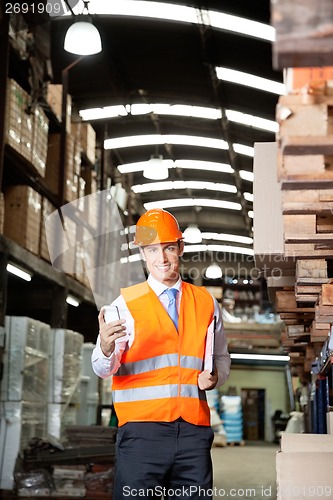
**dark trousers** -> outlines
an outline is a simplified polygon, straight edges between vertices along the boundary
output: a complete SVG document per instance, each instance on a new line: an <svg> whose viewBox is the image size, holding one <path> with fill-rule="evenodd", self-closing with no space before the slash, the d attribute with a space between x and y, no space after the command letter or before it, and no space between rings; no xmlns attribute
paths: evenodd
<svg viewBox="0 0 333 500"><path fill-rule="evenodd" d="M210 452L213 439L213 432L211 427L193 425L183 421L177 421L169 423L131 422L126 424L118 429L116 452L116 466L113 499L116 500L140 498L152 500L160 499L171 500L199 500L212 498L212 465Z"/></svg>

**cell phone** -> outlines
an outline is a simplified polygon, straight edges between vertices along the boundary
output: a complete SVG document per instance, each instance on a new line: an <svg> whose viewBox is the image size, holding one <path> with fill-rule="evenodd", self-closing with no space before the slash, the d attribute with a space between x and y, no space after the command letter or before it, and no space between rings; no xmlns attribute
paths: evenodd
<svg viewBox="0 0 333 500"><path fill-rule="evenodd" d="M109 323L120 319L120 316L118 307L115 305L105 305L107 306L103 306L104 312L104 318L106 323Z"/></svg>

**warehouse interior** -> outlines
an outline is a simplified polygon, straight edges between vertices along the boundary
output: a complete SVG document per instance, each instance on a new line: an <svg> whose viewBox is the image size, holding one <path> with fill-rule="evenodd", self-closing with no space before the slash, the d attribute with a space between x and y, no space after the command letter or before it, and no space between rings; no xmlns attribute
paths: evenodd
<svg viewBox="0 0 333 500"><path fill-rule="evenodd" d="M114 441L117 430L109 380L99 380L91 370L90 356L98 334L98 310L118 296L120 288L146 279L146 271L133 240L134 225L146 209L158 207L168 210L178 219L186 244L180 267L183 280L206 288L221 305L232 364L227 384L208 395L214 433L213 458L217 499L222 496L290 499L290 485L294 486L292 498L312 497L331 496L333 414L332 389L333 257L332 119L333 99L332 36L333 8L329 0L291 2L287 0L176 0L162 1L114 0L44 0L25 3L10 1L0 6L0 192L0 498L41 496L111 498L114 469ZM74 53L65 46L70 27L88 19L100 32L101 48L88 55L83 34Z"/></svg>

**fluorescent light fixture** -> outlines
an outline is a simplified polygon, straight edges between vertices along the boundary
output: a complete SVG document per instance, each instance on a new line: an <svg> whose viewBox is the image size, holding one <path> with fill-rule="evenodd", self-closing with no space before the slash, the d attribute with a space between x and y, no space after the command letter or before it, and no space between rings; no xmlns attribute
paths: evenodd
<svg viewBox="0 0 333 500"><path fill-rule="evenodd" d="M240 177L244 180L251 182L253 182L254 178L254 176L253 172L246 171L244 170L240 170L239 173Z"/></svg>
<svg viewBox="0 0 333 500"><path fill-rule="evenodd" d="M98 0L90 0L89 11L98 14L113 16L121 16L140 17L160 19L168 21L176 21L184 23L208 25L216 29L220 29L224 31L230 31L236 34L248 36L271 42L275 41L275 30L272 26L268 25L244 18L209 10L201 9L201 15L198 14L198 10L193 7L168 3L136 0ZM74 13L79 11L77 5L73 7Z"/></svg>
<svg viewBox="0 0 333 500"><path fill-rule="evenodd" d="M253 238L237 235L221 233L206 232L202 232L202 235L203 239L223 241L227 241L235 243L248 244L248 245L253 244Z"/></svg>
<svg viewBox="0 0 333 500"><path fill-rule="evenodd" d="M237 193L237 189L236 186L222 183L207 182L201 181L167 181L168 182L145 183L147 184L133 185L131 188L134 193L144 193L157 191L178 190L184 190L188 189L193 190L211 190L217 192L222 192Z"/></svg>
<svg viewBox="0 0 333 500"><path fill-rule="evenodd" d="M192 224L187 227L183 233L183 235L185 243L189 243L194 244L201 243L202 239L202 234L200 230L197 225Z"/></svg>
<svg viewBox="0 0 333 500"><path fill-rule="evenodd" d="M280 355L258 354L246 354L248 353L241 354L235 353L231 353L230 355L231 359L240 360L252 360L273 361L289 362L290 358L288 355Z"/></svg>
<svg viewBox="0 0 333 500"><path fill-rule="evenodd" d="M141 135L122 137L110 139L106 139L104 142L104 149L118 149L127 147L151 145L174 144L204 147L226 150L228 149L228 144L226 141L219 139L206 137L186 135L175 135L171 134L167 135L155 134L149 135Z"/></svg>
<svg viewBox="0 0 333 500"><path fill-rule="evenodd" d="M243 195L243 196L246 201L253 202L254 198L253 193L248 192L244 192Z"/></svg>
<svg viewBox="0 0 333 500"><path fill-rule="evenodd" d="M143 171L143 176L149 179L160 180L168 178L169 174L167 164L163 162L163 155L152 155L149 161L147 161Z"/></svg>
<svg viewBox="0 0 333 500"><path fill-rule="evenodd" d="M213 252L234 253L242 255L246 255L253 256L254 254L254 250L242 247L223 245L213 245L199 244L197 245L186 245L184 249L184 253L191 253L208 252L206 251Z"/></svg>
<svg viewBox="0 0 333 500"><path fill-rule="evenodd" d="M144 208L147 210L154 208L167 208L196 206L200 206L225 209L236 210L241 210L241 204L238 203L221 200L198 199L188 198L184 198L180 199L171 199L148 202L144 204Z"/></svg>
<svg viewBox="0 0 333 500"><path fill-rule="evenodd" d="M117 105L97 108L83 109L78 112L83 120L88 121L110 118L116 118L131 115L144 115L152 113L154 114L175 116L192 117L203 119L221 119L222 115L220 108L201 107L189 105L174 105L158 103L136 104ZM233 110L226 110L226 115L228 120L242 125L260 129L275 133L279 131L279 126L277 122L252 115Z"/></svg>
<svg viewBox="0 0 333 500"><path fill-rule="evenodd" d="M237 153L245 155L250 157L254 157L254 148L252 147L236 143L234 143L233 146L234 151Z"/></svg>
<svg viewBox="0 0 333 500"><path fill-rule="evenodd" d="M117 149L141 146L171 144L184 145L198 147L204 147L223 150L228 150L228 143L224 140L213 138L199 136L168 134L170 135L153 134L149 135L143 135L129 136L114 138L109 138L104 141L104 149ZM247 156L254 157L254 148L242 144L234 143L233 148L236 153L242 154Z"/></svg>
<svg viewBox="0 0 333 500"><path fill-rule="evenodd" d="M269 131L267 132L277 133L279 129L279 126L277 122L237 111L231 110L226 110L226 116L229 121L233 122L254 128Z"/></svg>
<svg viewBox="0 0 333 500"><path fill-rule="evenodd" d="M272 26L244 18L214 11L208 11L210 25L215 28L234 32L240 34L262 39L271 42L275 41L275 30Z"/></svg>
<svg viewBox="0 0 333 500"><path fill-rule="evenodd" d="M178 116L191 117L206 119L216 120L222 118L222 114L220 109L216 108L204 107L189 105L183 105L177 104L177 105L157 103L155 104L143 104L132 104L130 107L130 114L135 115L139 115L150 114Z"/></svg>
<svg viewBox="0 0 333 500"><path fill-rule="evenodd" d="M68 29L65 36L64 44L64 48L67 52L79 55L92 55L101 52L102 48L101 39L99 31L92 23L89 16L79 16L79 20L73 23Z"/></svg>
<svg viewBox="0 0 333 500"><path fill-rule="evenodd" d="M83 121L90 121L100 119L113 118L127 116L128 114L127 110L126 110L125 106L121 105L113 105L115 106L110 106L99 108L91 108L80 110L79 114Z"/></svg>
<svg viewBox="0 0 333 500"><path fill-rule="evenodd" d="M18 277L26 281L31 281L32 275L31 273L17 265L12 263L8 263L6 267L6 269L9 273L13 274Z"/></svg>
<svg viewBox="0 0 333 500"><path fill-rule="evenodd" d="M123 174L138 172L142 171L143 172L146 166L147 161L142 161L144 162L136 162L125 164L121 164L117 167L119 172ZM163 165L167 167L168 169L173 168L173 160L169 160L163 159Z"/></svg>
<svg viewBox="0 0 333 500"><path fill-rule="evenodd" d="M180 159L175 161L174 167L186 169L192 169L208 171L212 171L222 173L234 173L234 169L228 164L221 163L208 161L194 160L184 160Z"/></svg>
<svg viewBox="0 0 333 500"><path fill-rule="evenodd" d="M171 160L165 160L164 158L163 162L167 165L168 169L173 168L193 169L197 170L210 171L222 173L234 173L234 169L228 164L207 161L193 160L177 160L174 162ZM120 173L124 174L143 171L145 166L146 162L137 162L133 163L123 164L117 167Z"/></svg>
<svg viewBox="0 0 333 500"><path fill-rule="evenodd" d="M70 305L75 306L73 307L78 307L80 303L80 301L76 298L70 295L68 295L66 299L66 302Z"/></svg>
<svg viewBox="0 0 333 500"><path fill-rule="evenodd" d="M216 74L218 79L229 82L238 84L265 91L273 93L279 95L286 95L286 88L285 84L260 77L247 73L227 68L221 67L216 67Z"/></svg>
<svg viewBox="0 0 333 500"><path fill-rule="evenodd" d="M222 277L223 273L222 274L222 269L215 263L213 263L206 269L205 274L206 278L211 279L218 279Z"/></svg>

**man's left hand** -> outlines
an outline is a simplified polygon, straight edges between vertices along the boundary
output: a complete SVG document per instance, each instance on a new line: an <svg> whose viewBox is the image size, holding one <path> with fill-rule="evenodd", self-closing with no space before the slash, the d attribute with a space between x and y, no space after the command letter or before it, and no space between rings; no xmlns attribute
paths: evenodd
<svg viewBox="0 0 333 500"><path fill-rule="evenodd" d="M216 386L218 379L218 375L216 369L215 370L213 374L211 374L209 370L205 370L200 373L198 379L198 385L199 389L204 390L208 390L212 389Z"/></svg>

